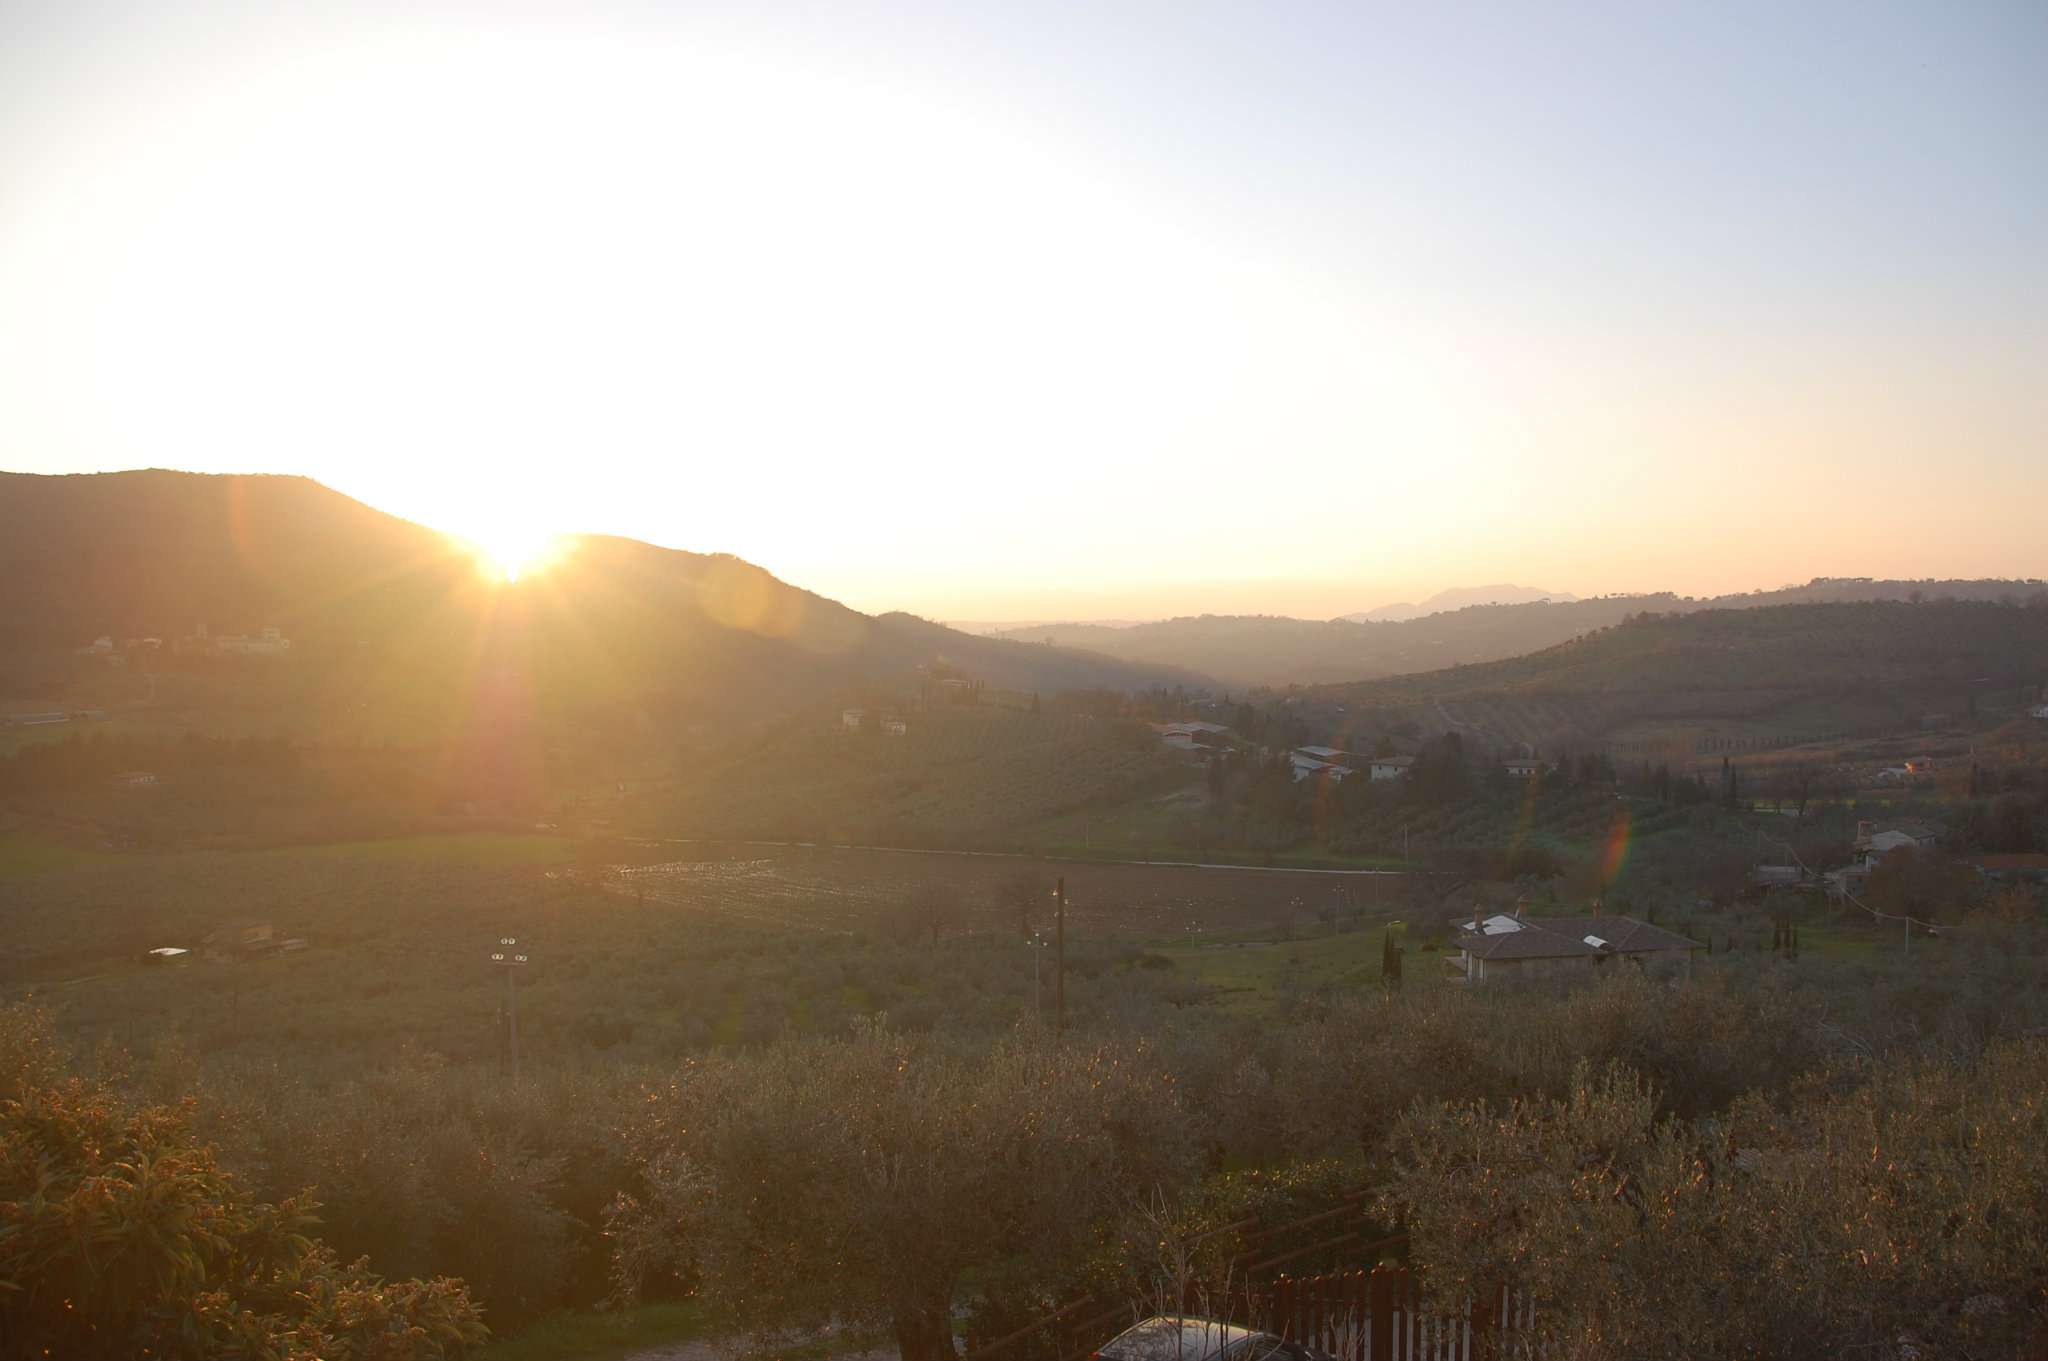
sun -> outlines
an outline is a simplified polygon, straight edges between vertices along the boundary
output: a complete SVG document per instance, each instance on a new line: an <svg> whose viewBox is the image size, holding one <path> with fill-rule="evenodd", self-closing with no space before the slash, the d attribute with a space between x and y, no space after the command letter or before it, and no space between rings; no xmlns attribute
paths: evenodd
<svg viewBox="0 0 2048 1361"><path fill-rule="evenodd" d="M502 526L489 532L467 536L482 575L493 581L509 584L534 576L560 559L567 543L561 533L524 526Z"/></svg>

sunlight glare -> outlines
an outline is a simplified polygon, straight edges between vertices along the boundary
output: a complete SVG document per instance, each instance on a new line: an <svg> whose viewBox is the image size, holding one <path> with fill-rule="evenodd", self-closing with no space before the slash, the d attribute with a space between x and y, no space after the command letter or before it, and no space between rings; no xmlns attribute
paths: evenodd
<svg viewBox="0 0 2048 1361"><path fill-rule="evenodd" d="M564 537L553 532L514 527L508 527L470 537L468 541L476 557L480 572L489 580L509 584L537 575L563 556L565 545Z"/></svg>

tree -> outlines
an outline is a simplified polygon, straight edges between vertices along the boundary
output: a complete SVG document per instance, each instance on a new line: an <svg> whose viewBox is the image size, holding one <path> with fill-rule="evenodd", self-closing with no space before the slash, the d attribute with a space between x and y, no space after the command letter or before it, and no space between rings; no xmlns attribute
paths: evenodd
<svg viewBox="0 0 2048 1361"><path fill-rule="evenodd" d="M1885 854L1870 875L1864 896L1874 909L1895 916L1905 916L1924 922L1952 919L1980 895L1979 878L1971 868L1938 853L1904 845Z"/></svg>
<svg viewBox="0 0 2048 1361"><path fill-rule="evenodd" d="M312 1236L319 1205L306 1195L270 1204L257 1202L190 1131L188 1109L131 1105L103 1086L60 1075L45 1019L17 1006L0 1026L10 1049L25 1039L27 1047L0 1059L0 1268L0 1354L7 1357L94 1356L302 1358L341 1356L407 1361L460 1356L488 1335L465 1287L452 1279L383 1282L361 1261L345 1265Z"/></svg>
<svg viewBox="0 0 2048 1361"><path fill-rule="evenodd" d="M928 936L930 945L935 948L945 931L962 927L966 915L961 903L948 888L938 883L926 883L912 890L895 913L896 931L902 939L911 940L921 935Z"/></svg>
<svg viewBox="0 0 2048 1361"><path fill-rule="evenodd" d="M641 1169L639 1185L610 1212L616 1279L623 1297L657 1277L691 1281L722 1326L736 1330L813 1326L840 1318L890 1325L904 1361L942 1361L953 1356L951 1313L963 1274L990 1261L1050 1265L1087 1244L1094 1220L1134 1188L1175 1188L1189 1179L1194 1151L1172 1082L1145 1048L1065 1049L1018 1036L975 1059L872 1026L841 1040L786 1040L759 1054L691 1062L651 1098L628 1137Z"/></svg>
<svg viewBox="0 0 2048 1361"><path fill-rule="evenodd" d="M1620 1065L1581 1068L1562 1099L1413 1107L1393 1135L1393 1170L1381 1208L1405 1222L1428 1289L1446 1303L1503 1282L1551 1305L1535 1319L1534 1349L1591 1360L1673 1356L1797 1357L1903 1353L1906 1339L1938 1339L1943 1356L2035 1355L2048 1315L2042 1308L2048 1220L2031 1211L2048 1170L2039 1114L2048 1098L2048 1047L2037 1042L1993 1050L1975 1065L1881 1067L1868 1085L1841 1095L1812 1083L1778 1103L1745 1096L1710 1126L1661 1116L1650 1084Z"/></svg>

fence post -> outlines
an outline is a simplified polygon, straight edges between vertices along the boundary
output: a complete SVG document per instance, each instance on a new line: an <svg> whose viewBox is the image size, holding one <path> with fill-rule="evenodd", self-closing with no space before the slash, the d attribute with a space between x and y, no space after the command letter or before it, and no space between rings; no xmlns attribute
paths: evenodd
<svg viewBox="0 0 2048 1361"><path fill-rule="evenodd" d="M1491 1345L1493 1332L1500 1319L1504 1288L1497 1285L1483 1284L1475 1287L1470 1314L1470 1336L1472 1340L1472 1357L1492 1357Z"/></svg>
<svg viewBox="0 0 2048 1361"><path fill-rule="evenodd" d="M1369 1332L1368 1355L1371 1361L1392 1361L1393 1351L1394 1271L1384 1266L1374 1266L1369 1279Z"/></svg>

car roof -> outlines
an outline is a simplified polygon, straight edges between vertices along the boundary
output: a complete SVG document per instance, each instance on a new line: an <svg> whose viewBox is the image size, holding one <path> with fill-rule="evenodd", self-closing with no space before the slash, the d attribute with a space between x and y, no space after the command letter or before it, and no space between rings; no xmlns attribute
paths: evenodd
<svg viewBox="0 0 2048 1361"><path fill-rule="evenodd" d="M1242 1341L1258 1335L1255 1330L1218 1321L1182 1316L1156 1316L1133 1326L1099 1349L1099 1355L1118 1361L1215 1361Z"/></svg>

